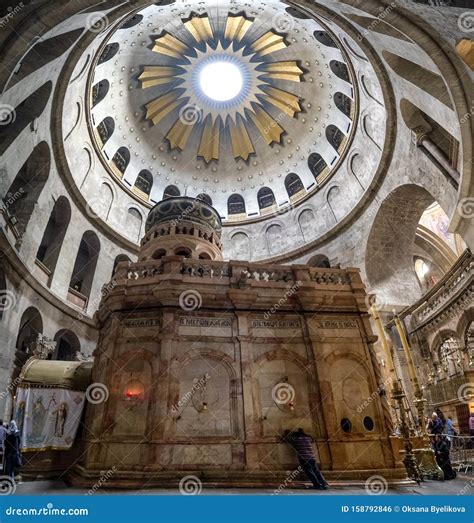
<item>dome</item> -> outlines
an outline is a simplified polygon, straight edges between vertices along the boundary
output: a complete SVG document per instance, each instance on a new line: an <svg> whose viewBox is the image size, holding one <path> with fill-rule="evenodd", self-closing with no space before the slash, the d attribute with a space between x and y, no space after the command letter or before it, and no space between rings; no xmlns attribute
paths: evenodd
<svg viewBox="0 0 474 523"><path fill-rule="evenodd" d="M193 222L209 228L220 237L221 231L221 220L216 210L210 205L203 200L182 196L178 197L169 197L158 203L152 208L148 216L145 228L146 233L157 224L168 223Z"/></svg>

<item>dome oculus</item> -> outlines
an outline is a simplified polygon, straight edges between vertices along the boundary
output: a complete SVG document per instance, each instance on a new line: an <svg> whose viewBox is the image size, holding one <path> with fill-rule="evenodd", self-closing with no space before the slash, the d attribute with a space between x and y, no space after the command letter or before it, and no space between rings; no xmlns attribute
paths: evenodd
<svg viewBox="0 0 474 523"><path fill-rule="evenodd" d="M199 84L204 94L213 100L218 101L228 101L233 99L242 91L243 81L242 75L238 66L230 62L222 60L217 61L213 61L203 66L199 74Z"/></svg>

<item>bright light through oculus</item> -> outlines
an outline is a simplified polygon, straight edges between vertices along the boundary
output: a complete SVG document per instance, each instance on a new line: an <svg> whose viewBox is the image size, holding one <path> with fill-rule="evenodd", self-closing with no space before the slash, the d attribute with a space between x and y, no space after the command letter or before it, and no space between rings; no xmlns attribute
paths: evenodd
<svg viewBox="0 0 474 523"><path fill-rule="evenodd" d="M220 61L211 63L203 67L199 77L200 86L204 94L208 97L216 101L227 101L233 99L241 92L243 84L243 79L239 67L229 62Z"/></svg>

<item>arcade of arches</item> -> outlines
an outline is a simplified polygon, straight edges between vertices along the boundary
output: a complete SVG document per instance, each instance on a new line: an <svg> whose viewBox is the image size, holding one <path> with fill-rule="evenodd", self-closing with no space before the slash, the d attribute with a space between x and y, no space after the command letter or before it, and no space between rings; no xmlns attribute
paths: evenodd
<svg viewBox="0 0 474 523"><path fill-rule="evenodd" d="M368 0L157 1L77 0L58 8L52 0L24 0L21 9L2 13L0 104L0 412L5 420L15 416L18 389L41 387L85 391L93 378L105 387L108 399L99 405L86 401L79 428L65 450L52 450L30 460L25 478L45 469L53 477L70 466L72 482L88 486L121 455L117 484L132 470L138 485L148 464L166 472L159 481L173 483L172 471L203 470L217 484L276 484L293 459L277 440L282 429L303 426L315 436L320 461L330 480L359 479L375 471L398 483L407 477L400 455L405 425L422 439L424 416L438 410L453 419L460 438L469 435L469 417L474 414L474 290L473 55L472 34L458 21L465 10L442 0L435 10L424 2ZM137 453L127 451L127 438L149 438ZM392 399L394 383L402 383L403 406ZM275 399L277 385L290 392L290 401ZM375 446L371 459L360 457L369 440ZM74 462L84 448L87 457ZM261 464L250 473L249 462ZM317 404L326 413L313 414Z"/></svg>

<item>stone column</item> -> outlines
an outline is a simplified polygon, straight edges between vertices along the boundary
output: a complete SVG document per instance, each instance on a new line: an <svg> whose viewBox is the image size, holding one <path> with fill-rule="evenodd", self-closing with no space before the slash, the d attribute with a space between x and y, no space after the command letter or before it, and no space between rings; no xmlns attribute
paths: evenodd
<svg viewBox="0 0 474 523"><path fill-rule="evenodd" d="M443 153L433 141L429 137L429 133L425 130L421 128L416 128L412 131L415 133L415 142L418 147L422 147L433 156L446 172L451 180L457 185L459 185L460 179L460 175L458 171L453 168Z"/></svg>

